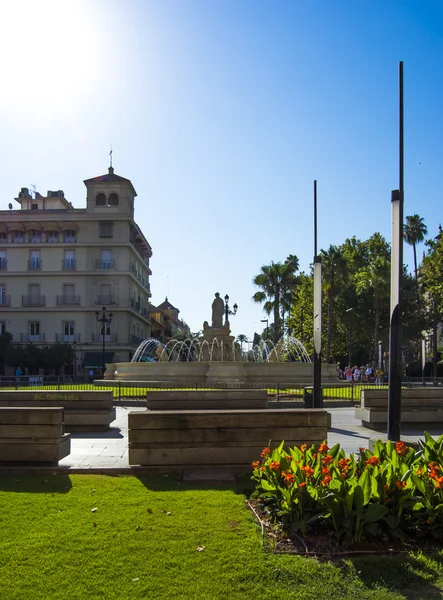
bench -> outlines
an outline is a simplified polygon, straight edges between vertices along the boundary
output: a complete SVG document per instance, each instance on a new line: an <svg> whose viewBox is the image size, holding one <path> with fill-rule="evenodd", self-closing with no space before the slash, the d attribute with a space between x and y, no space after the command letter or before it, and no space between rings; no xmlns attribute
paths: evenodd
<svg viewBox="0 0 443 600"><path fill-rule="evenodd" d="M402 389L401 412L401 422L404 427L434 428L438 427L443 428L443 388L430 388L419 387L415 388ZM362 421L363 426L372 429L386 429L388 418L388 389L366 389L361 391L361 407L355 409L355 418Z"/></svg>
<svg viewBox="0 0 443 600"><path fill-rule="evenodd" d="M21 462L28 462L55 463L70 454L70 434L64 433L63 408L34 407L30 408L18 407L0 407L0 463Z"/></svg>
<svg viewBox="0 0 443 600"><path fill-rule="evenodd" d="M129 433L129 464L154 467L182 468L204 465L240 467L250 469L251 461L260 460L260 453L265 446L275 447L284 439L286 446L319 444L327 439L327 412L321 409L298 409L163 410L148 410L141 412L130 412L128 416Z"/></svg>
<svg viewBox="0 0 443 600"><path fill-rule="evenodd" d="M116 419L116 413L113 403L113 392L109 390L102 390L98 391L92 390L10 390L0 391L0 407L20 406L25 407L64 407L64 423L66 431L72 432L79 431L93 431L109 429L110 423Z"/></svg>

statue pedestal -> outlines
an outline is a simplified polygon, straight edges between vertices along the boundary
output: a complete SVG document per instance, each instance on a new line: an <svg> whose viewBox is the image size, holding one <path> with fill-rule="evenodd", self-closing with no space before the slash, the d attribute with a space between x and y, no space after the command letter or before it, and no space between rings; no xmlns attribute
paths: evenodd
<svg viewBox="0 0 443 600"><path fill-rule="evenodd" d="M235 337L230 335L230 329L229 322L226 323L224 327L210 327L206 321L203 326L203 335L197 339L200 343L201 353L200 360L208 361L227 362L233 362L235 359L234 354L235 350L234 343Z"/></svg>

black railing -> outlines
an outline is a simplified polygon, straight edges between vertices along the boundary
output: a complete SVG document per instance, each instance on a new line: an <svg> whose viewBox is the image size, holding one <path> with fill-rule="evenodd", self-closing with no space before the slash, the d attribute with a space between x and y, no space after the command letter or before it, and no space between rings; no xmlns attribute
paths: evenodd
<svg viewBox="0 0 443 600"><path fill-rule="evenodd" d="M115 265L116 263L115 259L96 259L95 262L95 268L99 270L111 270L115 269Z"/></svg>
<svg viewBox="0 0 443 600"><path fill-rule="evenodd" d="M65 270L76 270L76 260L72 258L65 258L63 259L62 260L62 269Z"/></svg>
<svg viewBox="0 0 443 600"><path fill-rule="evenodd" d="M57 305L79 305L80 303L81 297L78 295L57 295Z"/></svg>
<svg viewBox="0 0 443 600"><path fill-rule="evenodd" d="M0 307L9 307L11 298L10 295L1 295L0 298Z"/></svg>
<svg viewBox="0 0 443 600"><path fill-rule="evenodd" d="M22 295L22 306L45 306L45 296L43 295Z"/></svg>
<svg viewBox="0 0 443 600"><path fill-rule="evenodd" d="M41 270L41 259L39 258L36 258L28 260L28 270Z"/></svg>

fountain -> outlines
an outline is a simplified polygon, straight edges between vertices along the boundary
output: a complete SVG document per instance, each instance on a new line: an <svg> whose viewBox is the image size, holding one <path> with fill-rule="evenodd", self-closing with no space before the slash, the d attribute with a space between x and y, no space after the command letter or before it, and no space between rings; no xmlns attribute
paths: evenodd
<svg viewBox="0 0 443 600"><path fill-rule="evenodd" d="M244 353L231 334L229 320L222 324L222 305L215 307L217 296L213 304L212 326L204 322L202 335L182 341L174 339L164 344L153 338L149 338L140 344L129 363L108 364L104 379L134 381L167 382L185 386L224 384L231 385L261 384L269 387L277 384L295 384L299 386L312 385L312 367L311 360L301 341L292 336L285 336L275 345L270 340L263 341ZM337 381L336 365L322 364L322 381L332 383Z"/></svg>

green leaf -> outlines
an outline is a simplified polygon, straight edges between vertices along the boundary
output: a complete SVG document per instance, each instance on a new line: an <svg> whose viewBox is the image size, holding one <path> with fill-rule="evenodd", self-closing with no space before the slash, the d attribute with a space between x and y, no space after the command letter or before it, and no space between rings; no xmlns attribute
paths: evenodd
<svg viewBox="0 0 443 600"><path fill-rule="evenodd" d="M367 507L362 516L362 520L366 522L374 522L378 521L382 519L389 513L389 509L385 506L381 504L372 504Z"/></svg>
<svg viewBox="0 0 443 600"><path fill-rule="evenodd" d="M411 478L414 484L419 491L420 493L424 495L426 491L426 488L424 483L422 479L416 475L417 474L412 473Z"/></svg>
<svg viewBox="0 0 443 600"><path fill-rule="evenodd" d="M268 491L276 491L276 487L266 480L262 480L261 482L261 486L263 490Z"/></svg>
<svg viewBox="0 0 443 600"><path fill-rule="evenodd" d="M354 505L355 509L357 512L361 512L364 506L364 493L362 488L360 485L356 485L354 489Z"/></svg>
<svg viewBox="0 0 443 600"><path fill-rule="evenodd" d="M368 470L364 470L359 479L358 483L361 488L363 492L363 503L364 505L368 504L371 498L372 490L371 477Z"/></svg>

